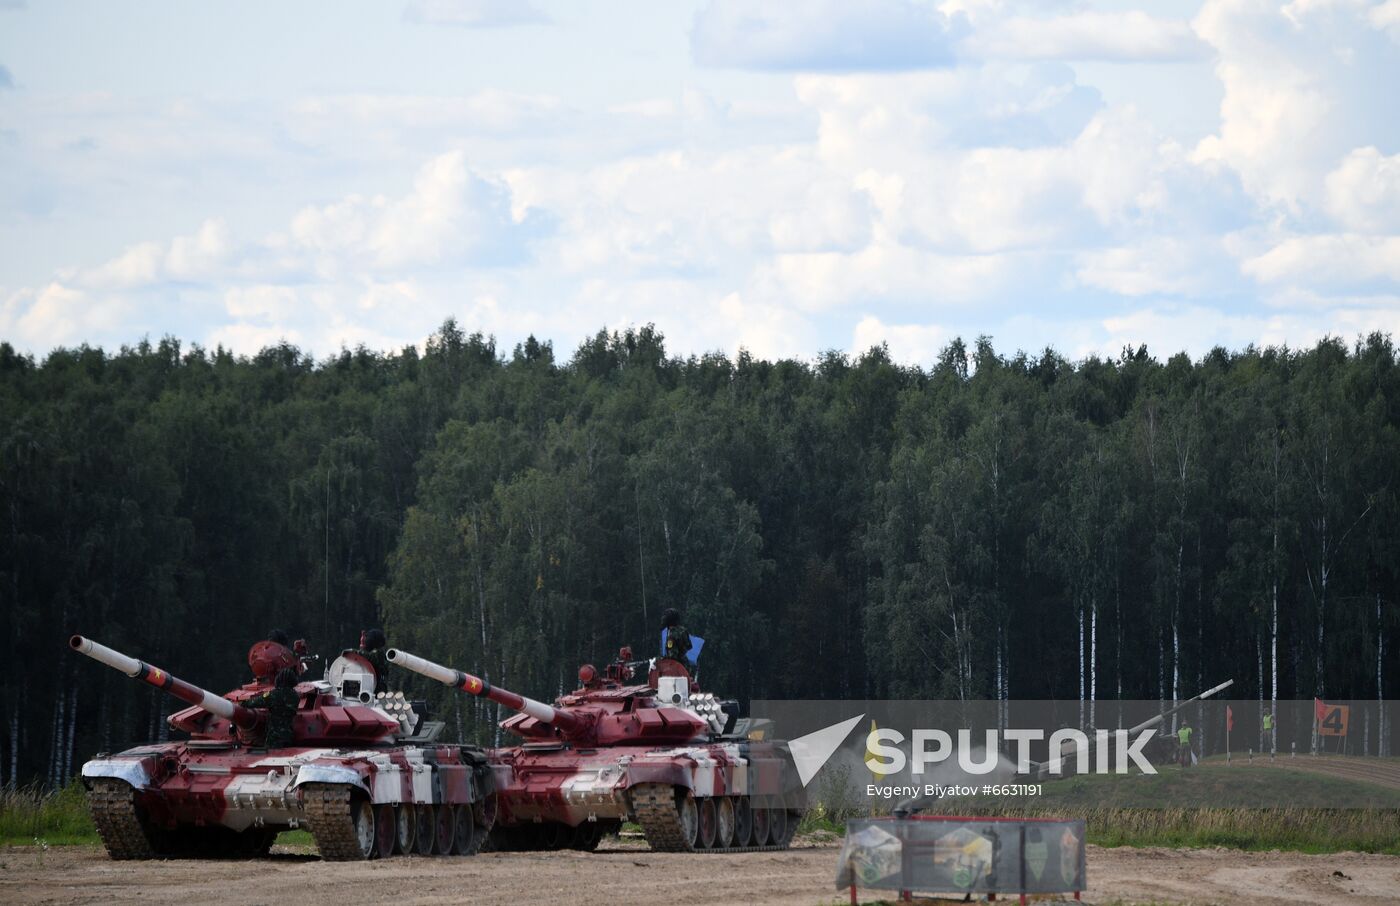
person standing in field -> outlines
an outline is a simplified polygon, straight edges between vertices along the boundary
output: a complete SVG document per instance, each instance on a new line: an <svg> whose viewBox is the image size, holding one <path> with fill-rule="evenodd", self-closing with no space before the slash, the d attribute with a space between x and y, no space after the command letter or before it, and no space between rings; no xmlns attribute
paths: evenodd
<svg viewBox="0 0 1400 906"><path fill-rule="evenodd" d="M1187 721L1183 721L1182 725L1177 732L1179 743L1179 761L1182 767L1186 767L1190 765L1192 756L1192 747L1191 743L1192 729Z"/></svg>

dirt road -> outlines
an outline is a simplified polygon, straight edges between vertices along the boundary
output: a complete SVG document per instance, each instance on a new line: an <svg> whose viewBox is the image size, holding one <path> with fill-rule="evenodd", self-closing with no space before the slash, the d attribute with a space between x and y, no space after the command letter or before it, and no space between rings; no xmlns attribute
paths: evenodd
<svg viewBox="0 0 1400 906"><path fill-rule="evenodd" d="M1255 760L1253 764L1325 774L1351 780L1362 781L1400 790L1400 760L1389 758L1384 759L1329 755L1325 756L1311 756L1281 757L1271 760L1262 757Z"/></svg>
<svg viewBox="0 0 1400 906"><path fill-rule="evenodd" d="M837 848L811 845L784 853L686 856L617 848L593 854L551 853L497 853L458 859L399 858L371 863L322 863L307 850L277 849L271 859L250 862L216 861L113 862L97 847L12 848L0 851L0 904L112 903L195 906L208 901L242 906L387 903L400 904L606 904L613 906L670 904L830 904L846 901L832 886ZM1155 902L1202 904L1395 903L1400 889L1400 857L1347 854L1318 856L1214 850L1108 849L1090 848L1088 903Z"/></svg>

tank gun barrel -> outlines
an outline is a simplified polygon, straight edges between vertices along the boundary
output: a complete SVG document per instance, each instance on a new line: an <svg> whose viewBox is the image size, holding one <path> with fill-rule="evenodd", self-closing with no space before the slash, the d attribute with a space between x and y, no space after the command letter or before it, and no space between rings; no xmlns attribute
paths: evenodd
<svg viewBox="0 0 1400 906"><path fill-rule="evenodd" d="M242 730L254 729L261 719L260 713L177 678L163 670L79 635L73 635L68 642L75 651L157 688L189 704L231 721Z"/></svg>
<svg viewBox="0 0 1400 906"><path fill-rule="evenodd" d="M584 730L584 721L577 715L492 685L485 680L471 674L441 665L399 649L388 649L385 655L389 662L449 686L489 700L528 715L543 723L557 728L567 735Z"/></svg>
<svg viewBox="0 0 1400 906"><path fill-rule="evenodd" d="M1211 697L1225 690L1233 684L1233 678L1191 698L1177 703L1171 708L1131 728L1127 732L1131 735L1161 723L1168 717L1183 709L1191 703Z"/></svg>

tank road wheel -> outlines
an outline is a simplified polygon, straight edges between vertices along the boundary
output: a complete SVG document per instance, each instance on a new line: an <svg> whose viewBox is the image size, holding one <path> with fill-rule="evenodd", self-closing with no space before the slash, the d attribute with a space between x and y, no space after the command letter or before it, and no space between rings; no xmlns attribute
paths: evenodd
<svg viewBox="0 0 1400 906"><path fill-rule="evenodd" d="M786 845L788 830L787 812L781 801L777 807L768 809L769 819L769 844L776 846Z"/></svg>
<svg viewBox="0 0 1400 906"><path fill-rule="evenodd" d="M376 822L372 805L365 799L355 796L351 801L351 818L354 829L359 858L368 859L374 856L376 849Z"/></svg>
<svg viewBox="0 0 1400 906"><path fill-rule="evenodd" d="M244 830L236 835L235 851L238 856L246 858L263 858L268 856L279 831L260 827Z"/></svg>
<svg viewBox="0 0 1400 906"><path fill-rule="evenodd" d="M664 784L636 784L629 792L633 816L642 827L648 843L654 851L686 852L695 850L699 819L695 798L691 792Z"/></svg>
<svg viewBox="0 0 1400 906"><path fill-rule="evenodd" d="M733 846L737 848L749 846L752 834L753 820L753 810L749 796L740 796L735 798L734 811L734 825Z"/></svg>
<svg viewBox="0 0 1400 906"><path fill-rule="evenodd" d="M414 852L414 841L415 823L414 806L410 803L405 803L395 807L395 836L393 850L394 855L407 854Z"/></svg>
<svg viewBox="0 0 1400 906"><path fill-rule="evenodd" d="M476 829L476 835L479 840L477 847L479 851L486 842L496 822L498 813L498 804L495 794L493 793L471 805L471 810Z"/></svg>
<svg viewBox="0 0 1400 906"><path fill-rule="evenodd" d="M539 848L547 850L559 850L567 847L571 844L573 837L573 828L559 822L546 822L536 827L537 837L539 844Z"/></svg>
<svg viewBox="0 0 1400 906"><path fill-rule="evenodd" d="M436 819L434 813L434 807L429 804L419 803L414 805L415 825L415 839L414 850L416 854L424 856L432 855L436 833Z"/></svg>
<svg viewBox="0 0 1400 906"><path fill-rule="evenodd" d="M698 810L697 848L710 849L715 845L717 834L717 818L715 800L709 796L699 801Z"/></svg>
<svg viewBox="0 0 1400 906"><path fill-rule="evenodd" d="M677 805L683 842L687 850L693 850L697 848L699 827L699 810L695 797L691 791L687 790L677 796Z"/></svg>
<svg viewBox="0 0 1400 906"><path fill-rule="evenodd" d="M756 846L764 846L768 844L770 827L769 814L769 809L755 806L752 810L752 832L749 845Z"/></svg>
<svg viewBox="0 0 1400 906"><path fill-rule="evenodd" d="M735 806L733 797L724 797L717 800L717 834L715 844L717 848L726 849L734 846L735 828Z"/></svg>
<svg viewBox="0 0 1400 906"><path fill-rule="evenodd" d="M576 850L588 852L595 851L604 834L604 825L597 821L586 821L572 829L569 848Z"/></svg>
<svg viewBox="0 0 1400 906"><path fill-rule="evenodd" d="M446 855L451 854L455 835L455 810L451 805L443 803L434 806L433 810L435 814L435 839L433 849L434 855Z"/></svg>
<svg viewBox="0 0 1400 906"><path fill-rule="evenodd" d="M786 808L786 829L783 837L777 842L785 848L789 846L795 837L799 826L804 816L804 810L791 808Z"/></svg>
<svg viewBox="0 0 1400 906"><path fill-rule="evenodd" d="M376 832L373 808L367 797L359 789L343 784L313 784L302 786L303 805L310 824L310 829L323 861L351 861L371 858L375 851Z"/></svg>
<svg viewBox="0 0 1400 906"><path fill-rule="evenodd" d="M452 807L454 827L451 850L451 854L459 856L474 855L479 849L483 835L478 832L473 818L471 806L460 804Z"/></svg>
<svg viewBox="0 0 1400 906"><path fill-rule="evenodd" d="M397 833L397 824L394 806L390 804L380 804L373 807L375 827L375 858L387 858L393 854Z"/></svg>
<svg viewBox="0 0 1400 906"><path fill-rule="evenodd" d="M103 779L94 781L88 795L90 811L97 830L111 858L117 860L151 859L157 855L149 830L137 806L134 789L124 781Z"/></svg>

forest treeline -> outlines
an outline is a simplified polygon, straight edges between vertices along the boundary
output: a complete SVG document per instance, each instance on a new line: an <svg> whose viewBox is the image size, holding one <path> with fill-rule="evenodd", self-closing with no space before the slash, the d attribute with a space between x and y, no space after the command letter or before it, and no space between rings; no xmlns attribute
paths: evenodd
<svg viewBox="0 0 1400 906"><path fill-rule="evenodd" d="M65 636L79 631L219 692L246 680L246 648L276 626L332 655L376 624L397 644L543 699L569 688L581 661L606 662L623 643L651 652L663 608L676 607L706 644L700 667L705 686L739 697L1174 698L1233 676L1233 697L1395 697L1400 676L1385 660L1395 641L1400 542L1393 480L1400 462L1400 373L1389 337L1324 341L1307 350L1249 348L1160 361L1139 348L1112 360L997 354L989 340L951 343L927 368L897 366L880 347L855 358L831 351L809 362L669 356L653 328L597 334L560 362L550 344L529 340L508 352L448 321L423 347L386 355L359 349L319 361L286 344L247 358L164 340L119 350L61 349L38 361L0 343L0 599L6 623L0 665L0 781L59 783L95 752L162 735L170 701L66 650ZM420 686L464 738L490 741L494 727L475 702Z"/></svg>

